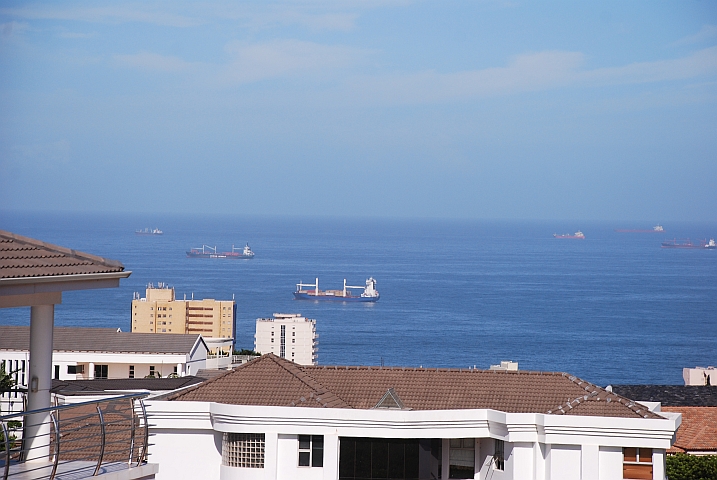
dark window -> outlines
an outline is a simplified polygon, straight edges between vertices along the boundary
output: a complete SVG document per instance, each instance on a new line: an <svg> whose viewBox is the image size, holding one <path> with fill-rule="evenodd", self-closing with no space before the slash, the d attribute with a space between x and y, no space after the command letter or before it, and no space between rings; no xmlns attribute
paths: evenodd
<svg viewBox="0 0 717 480"><path fill-rule="evenodd" d="M54 368L54 378L55 380L59 380L60 378L60 367L59 365L55 365Z"/></svg>
<svg viewBox="0 0 717 480"><path fill-rule="evenodd" d="M67 369L67 373L70 374L80 374L84 373L84 366L82 365L68 365Z"/></svg>
<svg viewBox="0 0 717 480"><path fill-rule="evenodd" d="M94 370L94 378L97 379L107 379L108 377L108 365L95 365Z"/></svg>
<svg viewBox="0 0 717 480"><path fill-rule="evenodd" d="M286 333L286 327L285 325L281 325L280 344L280 352L279 356L282 358L286 358L285 352L286 336L285 331Z"/></svg>
<svg viewBox="0 0 717 480"><path fill-rule="evenodd" d="M437 478L440 470L440 447L435 452L431 445L435 443L440 444L440 440L363 438L341 437L340 442L339 465L339 480L368 480L379 479L402 480L417 480L421 478Z"/></svg>
<svg viewBox="0 0 717 480"><path fill-rule="evenodd" d="M135 369L134 365L130 365L129 368L129 378L135 378Z"/></svg>
<svg viewBox="0 0 717 480"><path fill-rule="evenodd" d="M323 436L319 435L299 435L299 466L323 467L323 451L324 443Z"/></svg>

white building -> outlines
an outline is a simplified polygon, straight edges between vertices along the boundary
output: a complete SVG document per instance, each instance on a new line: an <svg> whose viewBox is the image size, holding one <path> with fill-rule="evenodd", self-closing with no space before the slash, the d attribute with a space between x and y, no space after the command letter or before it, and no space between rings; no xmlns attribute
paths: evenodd
<svg viewBox="0 0 717 480"><path fill-rule="evenodd" d="M717 369L713 366L709 366L707 367L683 368L683 378L686 386L702 386L706 385L715 386L717 385Z"/></svg>
<svg viewBox="0 0 717 480"><path fill-rule="evenodd" d="M275 313L272 318L260 318L256 320L255 351L264 354L272 353L278 356L302 365L317 365L318 351L318 335L316 331L316 320L307 319L299 314L285 314Z"/></svg>
<svg viewBox="0 0 717 480"><path fill-rule="evenodd" d="M633 478L665 480L665 452L670 446L681 420L680 414L658 412L565 373L366 367L301 366L270 354L241 366L217 378L167 397L167 401L152 400L149 410L154 435L149 460L160 465L157 479L184 478L267 480L349 480L373 478L411 479L464 478L487 480L599 480Z"/></svg>
<svg viewBox="0 0 717 480"><path fill-rule="evenodd" d="M142 378L149 375L165 377L174 374L181 376L192 374L206 367L208 347L202 337L196 334L162 335L130 333L108 328L79 328L55 327L53 336L52 375L53 380L75 380L99 378ZM30 327L16 326L0 326L0 362L5 362L6 371L15 371L17 386L27 387L29 361Z"/></svg>

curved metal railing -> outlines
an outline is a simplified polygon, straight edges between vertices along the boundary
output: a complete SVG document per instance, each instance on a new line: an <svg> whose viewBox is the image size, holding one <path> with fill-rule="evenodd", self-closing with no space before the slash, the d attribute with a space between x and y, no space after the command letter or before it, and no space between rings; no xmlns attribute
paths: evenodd
<svg viewBox="0 0 717 480"><path fill-rule="evenodd" d="M134 393L115 397L63 405L0 416L0 473L3 480L24 478L53 479L59 474L73 473L73 478L91 477L99 474L110 465L125 464L124 468L146 464L149 435L146 407L144 403L147 393Z"/></svg>

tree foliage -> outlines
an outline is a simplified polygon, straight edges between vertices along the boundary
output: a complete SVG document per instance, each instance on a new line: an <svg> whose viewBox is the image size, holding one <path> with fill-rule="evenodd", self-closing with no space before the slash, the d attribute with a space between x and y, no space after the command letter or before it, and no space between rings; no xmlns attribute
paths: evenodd
<svg viewBox="0 0 717 480"><path fill-rule="evenodd" d="M669 480L717 480L717 455L698 456L685 454L671 455L666 457L666 472Z"/></svg>

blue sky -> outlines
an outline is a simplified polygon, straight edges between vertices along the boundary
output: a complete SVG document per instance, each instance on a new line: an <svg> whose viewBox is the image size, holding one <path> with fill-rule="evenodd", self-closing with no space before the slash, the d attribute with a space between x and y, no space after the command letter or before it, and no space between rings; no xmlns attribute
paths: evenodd
<svg viewBox="0 0 717 480"><path fill-rule="evenodd" d="M386 0L347 1L297 0L270 2L1 2L0 16L0 202L5 210L38 210L372 216L663 221L682 220L717 222L717 4L711 1L617 2L430 1Z"/></svg>

